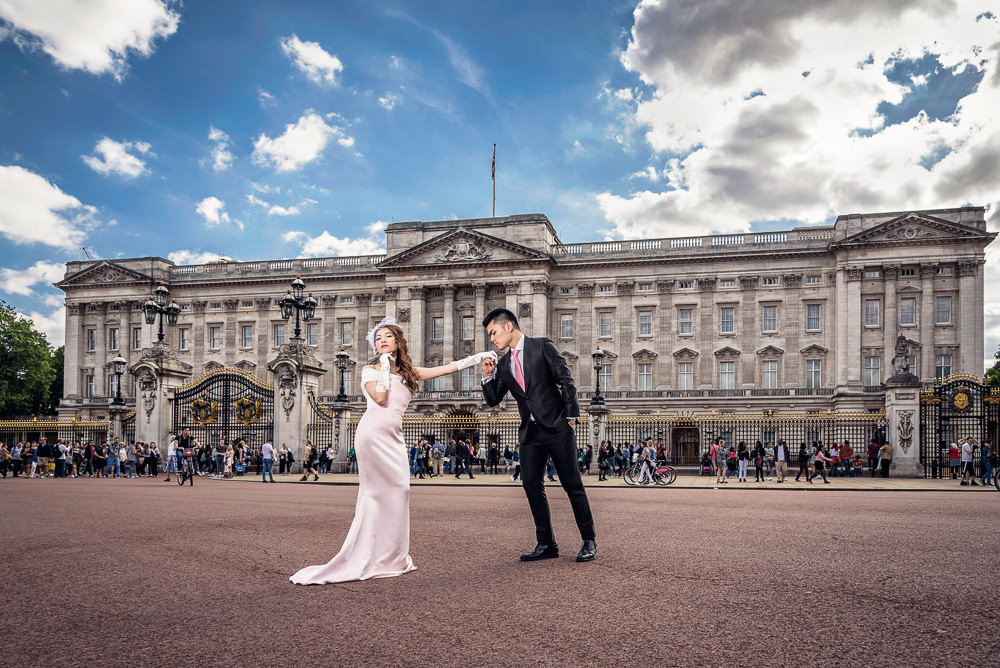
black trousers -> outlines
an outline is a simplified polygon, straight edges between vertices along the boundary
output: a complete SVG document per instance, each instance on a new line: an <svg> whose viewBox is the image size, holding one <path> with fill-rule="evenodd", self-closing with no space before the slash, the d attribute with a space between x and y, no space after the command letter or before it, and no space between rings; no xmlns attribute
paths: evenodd
<svg viewBox="0 0 1000 668"><path fill-rule="evenodd" d="M455 474L456 478L460 476L463 472L468 474L471 479L473 475L469 465L469 461L461 458L458 458L456 464L456 469Z"/></svg>
<svg viewBox="0 0 1000 668"><path fill-rule="evenodd" d="M548 458L552 459L557 471L560 483L568 496L582 539L588 540L596 539L593 519L578 465L578 457L573 429L567 424L555 430L547 430L534 423L529 423L525 441L520 447L520 460L523 486L534 520L538 544L549 545L555 543L551 522L550 511L545 492L543 478L546 473Z"/></svg>

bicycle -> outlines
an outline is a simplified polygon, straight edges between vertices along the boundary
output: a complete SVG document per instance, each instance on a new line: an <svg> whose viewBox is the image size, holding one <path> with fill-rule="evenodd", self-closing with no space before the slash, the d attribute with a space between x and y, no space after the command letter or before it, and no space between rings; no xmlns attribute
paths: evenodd
<svg viewBox="0 0 1000 668"><path fill-rule="evenodd" d="M671 466L664 464L651 467L649 473L651 482L661 486L665 486L673 483L676 479L676 470ZM628 485L633 486L640 484L638 481L641 476L642 464L640 463L626 469L623 473L623 479Z"/></svg>
<svg viewBox="0 0 1000 668"><path fill-rule="evenodd" d="M183 486L184 482L189 480L192 487L195 474L193 456L193 450L189 448L184 450L182 459L176 475L177 481L179 486Z"/></svg>

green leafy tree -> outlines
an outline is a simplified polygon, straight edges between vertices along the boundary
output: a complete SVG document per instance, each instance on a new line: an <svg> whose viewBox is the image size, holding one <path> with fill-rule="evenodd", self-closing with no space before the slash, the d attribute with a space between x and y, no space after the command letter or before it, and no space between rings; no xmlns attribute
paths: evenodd
<svg viewBox="0 0 1000 668"><path fill-rule="evenodd" d="M990 387L1000 387L1000 344L995 354L995 364L985 372L985 384Z"/></svg>
<svg viewBox="0 0 1000 668"><path fill-rule="evenodd" d="M45 336L34 328L32 322L20 316L13 307L0 300L0 417L11 417L19 415L37 414L47 409L56 373L53 364L53 352Z"/></svg>
<svg viewBox="0 0 1000 668"><path fill-rule="evenodd" d="M64 394L64 346L60 346L51 351L51 356L50 363L54 372L54 377L50 387L48 397L41 411L43 414L55 415L57 410L60 399Z"/></svg>

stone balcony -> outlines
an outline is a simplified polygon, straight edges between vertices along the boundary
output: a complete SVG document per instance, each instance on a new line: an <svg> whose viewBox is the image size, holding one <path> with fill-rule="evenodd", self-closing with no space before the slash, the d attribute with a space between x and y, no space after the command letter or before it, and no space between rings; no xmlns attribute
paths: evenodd
<svg viewBox="0 0 1000 668"><path fill-rule="evenodd" d="M323 276L333 274L369 274L377 271L376 266L387 257L383 254L376 255L255 261L251 262L221 261L198 265L183 265L170 267L170 280L172 284L197 283L206 281L245 280L277 278L283 279L291 275L312 276Z"/></svg>

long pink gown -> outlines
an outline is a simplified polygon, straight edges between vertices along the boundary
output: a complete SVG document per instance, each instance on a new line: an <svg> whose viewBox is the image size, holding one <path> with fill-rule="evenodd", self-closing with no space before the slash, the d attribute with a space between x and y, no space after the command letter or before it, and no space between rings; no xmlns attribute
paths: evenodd
<svg viewBox="0 0 1000 668"><path fill-rule="evenodd" d="M367 408L357 427L355 441L355 452L358 460L359 486L354 519L340 551L327 564L305 567L289 578L294 584L324 584L398 576L416 569L409 554L409 468L402 428L402 416L412 396L399 375L391 375L387 407L380 406L365 392ZM365 368L362 373L362 387L366 382L377 380L377 371Z"/></svg>

